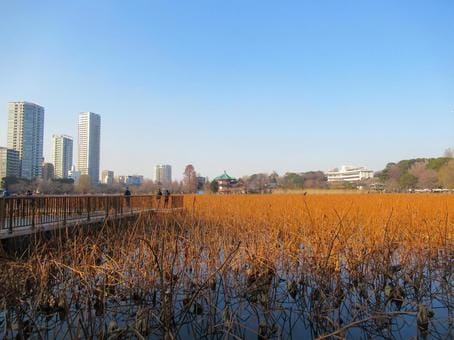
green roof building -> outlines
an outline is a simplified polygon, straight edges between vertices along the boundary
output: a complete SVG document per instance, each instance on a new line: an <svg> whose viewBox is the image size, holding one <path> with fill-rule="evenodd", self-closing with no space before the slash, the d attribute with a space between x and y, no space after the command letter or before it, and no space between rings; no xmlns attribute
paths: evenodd
<svg viewBox="0 0 454 340"><path fill-rule="evenodd" d="M222 175L218 176L215 178L213 179L216 181L221 181L236 180L236 179L227 174L225 170L224 173Z"/></svg>
<svg viewBox="0 0 454 340"><path fill-rule="evenodd" d="M221 175L213 179L218 183L218 193L221 194L232 194L243 193L245 192L243 183L235 178L229 175L228 175L226 171Z"/></svg>

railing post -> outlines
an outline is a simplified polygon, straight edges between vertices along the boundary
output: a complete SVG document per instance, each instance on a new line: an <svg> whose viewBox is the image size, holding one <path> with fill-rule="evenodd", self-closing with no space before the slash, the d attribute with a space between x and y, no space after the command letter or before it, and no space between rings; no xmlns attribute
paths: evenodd
<svg viewBox="0 0 454 340"><path fill-rule="evenodd" d="M123 214L123 204L124 204L123 200L123 196L119 196L119 201L120 215L122 218Z"/></svg>
<svg viewBox="0 0 454 340"><path fill-rule="evenodd" d="M5 228L6 214L6 202L5 204L6 199L2 198L0 200L0 229L4 229Z"/></svg>
<svg viewBox="0 0 454 340"><path fill-rule="evenodd" d="M13 207L15 200L16 199L10 199L8 200L9 206L9 233L12 233L13 231L13 215L14 211Z"/></svg>
<svg viewBox="0 0 454 340"><path fill-rule="evenodd" d="M90 198L92 197L88 196L87 197L87 221L90 221L90 215L91 203L90 205L91 201Z"/></svg>
<svg viewBox="0 0 454 340"><path fill-rule="evenodd" d="M31 197L33 198L30 198L31 205L32 211L32 229L36 228L35 227L35 198Z"/></svg>
<svg viewBox="0 0 454 340"><path fill-rule="evenodd" d="M67 224L67 212L68 206L67 202L67 198L66 195L63 199L64 209L63 221L63 225L66 226Z"/></svg>

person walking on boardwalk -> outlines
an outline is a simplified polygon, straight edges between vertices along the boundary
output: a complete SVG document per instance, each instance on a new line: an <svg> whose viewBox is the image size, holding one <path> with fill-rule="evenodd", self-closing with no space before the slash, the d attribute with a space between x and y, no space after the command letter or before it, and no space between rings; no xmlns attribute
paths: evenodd
<svg viewBox="0 0 454 340"><path fill-rule="evenodd" d="M157 207L159 210L160 206L161 198L163 194L162 193L161 188L159 188L157 194L156 192Z"/></svg>
<svg viewBox="0 0 454 340"><path fill-rule="evenodd" d="M124 193L126 205L129 209L131 205L130 204L131 192L130 192L128 187L126 187L126 189Z"/></svg>
<svg viewBox="0 0 454 340"><path fill-rule="evenodd" d="M165 197L164 203L164 207L167 208L168 206L170 195L170 194L169 190L166 189L164 193L164 199Z"/></svg>

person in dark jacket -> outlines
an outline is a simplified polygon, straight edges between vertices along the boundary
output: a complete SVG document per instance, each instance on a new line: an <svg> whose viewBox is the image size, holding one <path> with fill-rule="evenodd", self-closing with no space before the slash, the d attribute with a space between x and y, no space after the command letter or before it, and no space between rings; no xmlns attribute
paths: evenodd
<svg viewBox="0 0 454 340"><path fill-rule="evenodd" d="M127 207L130 207L130 202L131 192L130 192L128 187L126 187L126 189L124 193L125 199L125 200Z"/></svg>
<svg viewBox="0 0 454 340"><path fill-rule="evenodd" d="M164 203L164 207L166 207L167 208L169 203L170 195L170 194L169 190L165 190L164 195L165 200Z"/></svg>
<svg viewBox="0 0 454 340"><path fill-rule="evenodd" d="M160 208L161 198L163 194L161 190L161 188L159 188L157 193L156 194L157 206L158 210Z"/></svg>

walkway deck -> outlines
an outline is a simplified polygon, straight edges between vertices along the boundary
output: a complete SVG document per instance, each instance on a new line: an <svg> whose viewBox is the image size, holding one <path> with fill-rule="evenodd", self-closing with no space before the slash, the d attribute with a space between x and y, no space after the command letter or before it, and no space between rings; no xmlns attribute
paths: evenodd
<svg viewBox="0 0 454 340"><path fill-rule="evenodd" d="M151 195L144 195L127 197L119 195L88 195L84 196L39 196L11 197L0 199L0 239L5 239L29 235L34 233L101 222L108 220L114 220L138 216L143 213L173 213L183 208L183 195L172 196L166 201L163 196L160 200Z"/></svg>

